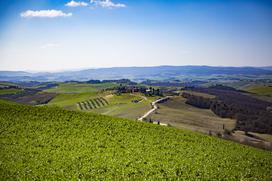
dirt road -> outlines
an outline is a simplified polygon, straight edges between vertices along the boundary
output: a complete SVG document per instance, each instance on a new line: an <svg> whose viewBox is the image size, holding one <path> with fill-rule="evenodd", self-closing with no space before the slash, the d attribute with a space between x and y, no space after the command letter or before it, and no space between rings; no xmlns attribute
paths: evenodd
<svg viewBox="0 0 272 181"><path fill-rule="evenodd" d="M157 105L156 104L168 99L169 99L169 97L165 97L160 99L159 99L151 103L152 107L152 109L147 112L141 117L137 120L142 121L144 121L142 120L151 114L151 113L158 109Z"/></svg>

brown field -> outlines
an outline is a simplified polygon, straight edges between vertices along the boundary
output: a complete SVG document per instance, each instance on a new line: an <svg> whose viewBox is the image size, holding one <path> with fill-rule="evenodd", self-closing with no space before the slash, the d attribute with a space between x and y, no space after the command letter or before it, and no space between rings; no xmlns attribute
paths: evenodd
<svg viewBox="0 0 272 181"><path fill-rule="evenodd" d="M186 99L182 97L178 96L172 97L166 102L158 104L159 109L157 110L148 117L147 120L151 119L153 121L160 121L161 123L165 123L178 128L183 128L201 132L206 133L213 133L211 134L223 133L224 131L223 127L228 130L233 130L235 127L236 121L232 119L221 118L214 114L211 110L207 109L202 109L191 106L185 103Z"/></svg>

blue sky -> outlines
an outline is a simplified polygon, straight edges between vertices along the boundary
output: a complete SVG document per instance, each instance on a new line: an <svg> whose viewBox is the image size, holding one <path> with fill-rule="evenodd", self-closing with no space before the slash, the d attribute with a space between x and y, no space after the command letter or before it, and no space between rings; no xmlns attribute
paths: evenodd
<svg viewBox="0 0 272 181"><path fill-rule="evenodd" d="M50 71L96 67L176 65L203 65L226 66L265 66L272 65L272 1L253 0L207 0L203 1L183 0L77 0L72 1L68 0L9 0L0 2L0 70L23 70Z"/></svg>

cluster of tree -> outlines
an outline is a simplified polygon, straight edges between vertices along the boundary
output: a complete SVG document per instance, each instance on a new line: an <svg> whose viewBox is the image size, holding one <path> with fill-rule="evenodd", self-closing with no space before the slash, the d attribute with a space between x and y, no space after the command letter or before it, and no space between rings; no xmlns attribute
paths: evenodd
<svg viewBox="0 0 272 181"><path fill-rule="evenodd" d="M153 86L170 87L177 87L194 86L199 86L205 83L208 83L205 81L197 81L199 80L191 81L182 82L179 80L163 81L147 80L144 81L140 83L142 84L149 85L149 86Z"/></svg>
<svg viewBox="0 0 272 181"><path fill-rule="evenodd" d="M156 89L152 87L149 87L148 90L147 88L145 93L149 95L162 96L163 94L161 90L161 89L158 88Z"/></svg>
<svg viewBox="0 0 272 181"><path fill-rule="evenodd" d="M80 83L78 84L82 83L95 84L110 83L124 84L131 85L137 85L137 83L132 81L128 79L123 79L107 80L100 80L90 79L92 80L84 81L76 81L72 80L68 81L65 81L65 83Z"/></svg>
<svg viewBox="0 0 272 181"><path fill-rule="evenodd" d="M114 83L123 84L132 85L136 85L137 83L132 81L128 79L119 79L117 80L91 80L84 82L86 83L93 84L108 83Z"/></svg>
<svg viewBox="0 0 272 181"><path fill-rule="evenodd" d="M183 96L187 98L187 103L194 106L202 108L206 108L210 109L217 115L223 118L233 118L237 120L236 129L245 131L249 131L263 133L267 133L272 134L272 113L269 108L272 106L272 103L257 99L250 96L244 94L234 89L221 86L205 88L189 88L192 90L208 94L215 95L216 97L215 99L211 99L191 94L192 95L183 94Z"/></svg>
<svg viewBox="0 0 272 181"><path fill-rule="evenodd" d="M20 87L16 85L0 85L0 90L3 89L20 89Z"/></svg>
<svg viewBox="0 0 272 181"><path fill-rule="evenodd" d="M201 96L196 96L192 94L185 92L184 93L183 91L182 96L187 99L186 102L186 103L194 106L200 108L209 109L211 106L214 100L210 98L206 98Z"/></svg>
<svg viewBox="0 0 272 181"><path fill-rule="evenodd" d="M148 87L138 86L129 86L120 84L119 87L116 88L118 94L119 93L133 93L138 92L143 93L150 96L162 96L163 94L161 90L162 89L156 89L152 87L146 88Z"/></svg>

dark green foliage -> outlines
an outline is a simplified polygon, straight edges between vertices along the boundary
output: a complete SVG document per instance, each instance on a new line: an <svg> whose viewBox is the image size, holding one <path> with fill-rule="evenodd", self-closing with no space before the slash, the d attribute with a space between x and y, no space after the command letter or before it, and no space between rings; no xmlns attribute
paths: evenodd
<svg viewBox="0 0 272 181"><path fill-rule="evenodd" d="M198 96L184 92L183 92L182 96L187 99L186 103L194 106L200 108L206 109L210 109L211 105L212 105L214 100L211 98L207 98L200 96Z"/></svg>
<svg viewBox="0 0 272 181"><path fill-rule="evenodd" d="M217 115L223 118L232 118L237 119L236 129L244 131L248 131L262 133L272 134L272 112L268 110L272 105L272 103L255 98L248 95L243 94L243 92L234 89L229 87L221 86L218 85L213 87L207 88L188 88L191 90L216 96L216 99L207 99L200 96L191 95L186 97L188 97L187 103L188 103L197 107L204 108L209 108Z"/></svg>
<svg viewBox="0 0 272 181"><path fill-rule="evenodd" d="M10 104L0 101L0 180L107 180L121 180L125 179L146 180L176 179L185 180L272 180L272 153L241 145L231 142L195 133L162 126L88 113L68 111L59 108L37 107Z"/></svg>

